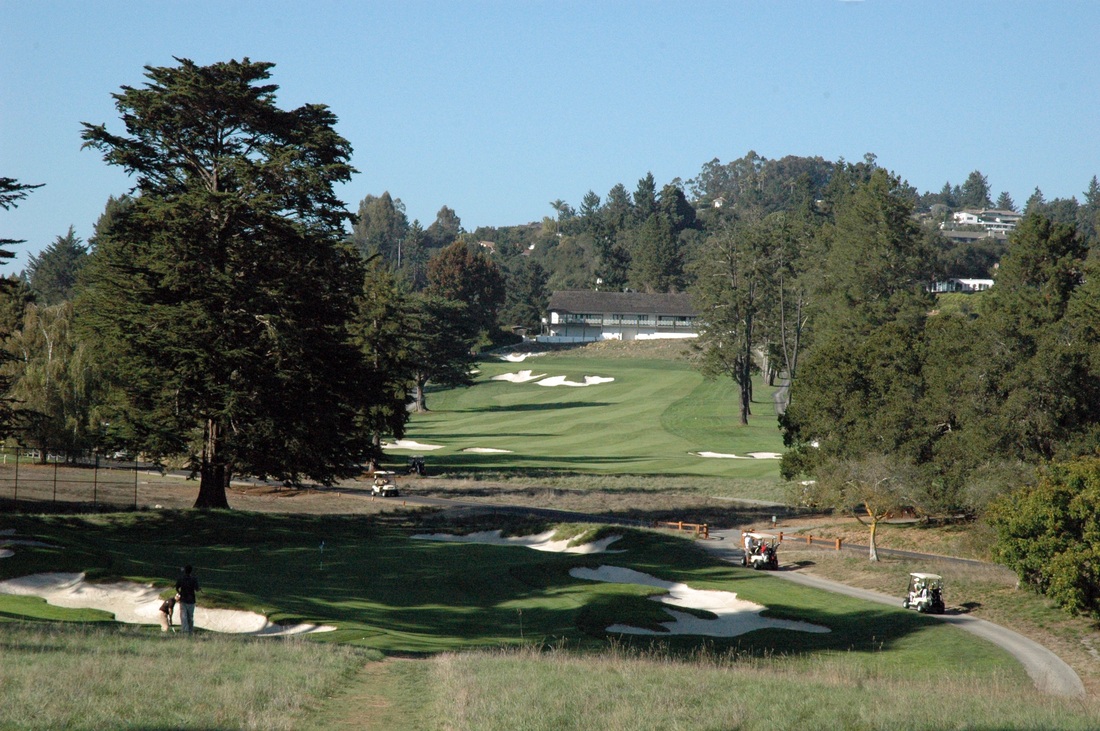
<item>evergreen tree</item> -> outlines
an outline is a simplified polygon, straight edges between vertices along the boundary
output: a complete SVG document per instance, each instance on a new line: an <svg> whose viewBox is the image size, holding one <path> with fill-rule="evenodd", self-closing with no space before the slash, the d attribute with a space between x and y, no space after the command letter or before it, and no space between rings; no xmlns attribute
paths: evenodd
<svg viewBox="0 0 1100 731"><path fill-rule="evenodd" d="M109 360L128 398L127 410L118 416L129 422L136 446L155 455L190 453L194 470L201 478L196 507L227 507L226 490L233 474L246 474L295 482L305 476L325 483L350 472L366 449L355 419L361 411L361 358L346 331L363 278L357 254L343 242L349 216L333 188L351 178L350 145L334 131L336 118L325 106L310 104L286 112L276 106L269 62L233 61L201 66L181 58L175 67L146 67L147 83L141 88L124 87L114 98L127 132L118 136L101 125L84 124L85 144L102 152L106 161L136 176L137 194L96 247L77 309L80 326Z"/></svg>
<svg viewBox="0 0 1100 731"><path fill-rule="evenodd" d="M648 292L670 292L682 288L683 280L683 262L676 237L666 216L654 212L643 225L634 232L635 239L630 260L630 282L637 289Z"/></svg>
<svg viewBox="0 0 1100 731"><path fill-rule="evenodd" d="M1006 191L1002 191L999 195L995 205L998 210L1016 211L1016 207L1011 195Z"/></svg>
<svg viewBox="0 0 1100 731"><path fill-rule="evenodd" d="M989 184L987 178L975 169L968 177L961 187L961 197L959 201L960 205L965 208L982 209L992 207Z"/></svg>
<svg viewBox="0 0 1100 731"><path fill-rule="evenodd" d="M542 266L528 257L516 257L507 269L506 299L500 317L504 324L523 327L532 333L538 333L549 302L549 293L547 288L548 274Z"/></svg>
<svg viewBox="0 0 1100 731"><path fill-rule="evenodd" d="M645 176L639 180L633 197L634 208L633 213L635 222L642 224L646 223L653 214L657 212L657 193L655 179L650 171Z"/></svg>
<svg viewBox="0 0 1100 731"><path fill-rule="evenodd" d="M368 263L362 294L359 299L357 316L351 326L353 341L362 351L366 365L363 382L366 399L361 416L364 430L370 434L371 458L376 461L382 458L381 444L382 436L387 434L399 439L403 437L408 417L407 404L410 398L417 367L409 336L418 324L410 312L409 299L385 263L378 258Z"/></svg>
<svg viewBox="0 0 1100 731"><path fill-rule="evenodd" d="M445 387L469 386L473 381L470 373L476 362L476 357L473 352L478 338L478 329L464 302L447 299L426 291L409 297L409 311L413 325L407 336L412 361L415 365L413 376L413 409L417 412L428 411L426 390L429 383Z"/></svg>
<svg viewBox="0 0 1100 731"><path fill-rule="evenodd" d="M31 290L40 303L46 305L54 305L71 299L80 272L87 261L88 251L76 235L71 225L66 235L59 237L36 256L30 256L25 274Z"/></svg>

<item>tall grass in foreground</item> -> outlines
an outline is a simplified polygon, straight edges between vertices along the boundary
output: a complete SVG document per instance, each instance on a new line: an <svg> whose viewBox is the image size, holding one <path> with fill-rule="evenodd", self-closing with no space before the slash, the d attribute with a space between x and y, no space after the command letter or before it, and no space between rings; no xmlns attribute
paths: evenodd
<svg viewBox="0 0 1100 731"><path fill-rule="evenodd" d="M107 629L68 625L0 623L0 729L47 729L166 728L185 729L303 729L302 717L324 696L331 693L371 657L360 650L322 645L296 639L241 639L201 633L189 638L178 634L160 635L129 627Z"/></svg>
<svg viewBox="0 0 1100 731"><path fill-rule="evenodd" d="M549 731L637 731L641 729L715 730L852 729L928 730L935 729L1095 729L1100 712L1097 702L1051 698L1019 687L1018 683L960 675L902 679L862 666L855 668L843 658L741 660L703 657L691 662L614 651L600 656L580 656L565 652L541 653L521 650L441 655L432 661L434 700L439 728L454 729Z"/></svg>

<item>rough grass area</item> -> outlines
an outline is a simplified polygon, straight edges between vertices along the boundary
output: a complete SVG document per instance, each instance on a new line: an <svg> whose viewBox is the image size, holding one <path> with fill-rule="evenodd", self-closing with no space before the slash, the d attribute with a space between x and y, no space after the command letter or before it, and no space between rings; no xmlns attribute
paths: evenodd
<svg viewBox="0 0 1100 731"><path fill-rule="evenodd" d="M361 666L381 656L348 647L333 647L295 640L259 641L203 634L188 638L175 634L163 636L134 628L0 622L0 696L0 728L12 730L47 729L167 728L180 729L295 729L309 727L304 719L316 709L319 700L337 691Z"/></svg>
<svg viewBox="0 0 1100 731"><path fill-rule="evenodd" d="M853 665L840 658L788 659L759 659L701 653L690 661L652 653L643 655L613 650L597 656L581 656L565 652L538 653L531 650L442 655L430 661L431 704L437 722L431 728L450 729L561 731L599 729L603 731L738 729L742 731L785 729L899 729L924 730L954 728L1009 729L1093 729L1100 709L1095 703L1043 697L1011 680L972 675L963 669L946 677L935 672L902 680L889 666Z"/></svg>

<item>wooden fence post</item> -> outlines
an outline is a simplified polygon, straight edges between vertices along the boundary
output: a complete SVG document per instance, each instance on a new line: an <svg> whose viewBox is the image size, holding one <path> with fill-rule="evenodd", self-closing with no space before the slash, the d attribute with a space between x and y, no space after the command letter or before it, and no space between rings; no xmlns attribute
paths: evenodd
<svg viewBox="0 0 1100 731"><path fill-rule="evenodd" d="M842 540L841 538L837 538L835 542L836 550L840 551L842 547Z"/></svg>

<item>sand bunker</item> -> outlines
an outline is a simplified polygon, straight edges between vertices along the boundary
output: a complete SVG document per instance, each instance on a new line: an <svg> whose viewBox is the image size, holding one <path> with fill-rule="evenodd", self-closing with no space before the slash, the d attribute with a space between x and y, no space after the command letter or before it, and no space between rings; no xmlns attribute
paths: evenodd
<svg viewBox="0 0 1100 731"><path fill-rule="evenodd" d="M612 543L619 540L620 536L614 535L584 545L569 546L570 540L551 540L556 531L551 530L540 534L516 537L503 537L500 530L493 530L462 535L444 534L420 534L411 536L415 539L449 542L520 546L542 551L576 554L589 554L607 552L607 547Z"/></svg>
<svg viewBox="0 0 1100 731"><path fill-rule="evenodd" d="M494 376L489 380L502 381L506 381L516 383L522 383L543 378L547 375L545 374L533 374L531 370L522 370L515 373L507 373Z"/></svg>
<svg viewBox="0 0 1100 731"><path fill-rule="evenodd" d="M578 382L567 380L567 376L554 376L538 381L536 385L551 387L558 386L579 387L583 387L615 381L614 377L584 376L584 382Z"/></svg>
<svg viewBox="0 0 1100 731"><path fill-rule="evenodd" d="M537 385L548 387L562 386L573 387L583 387L615 381L614 377L585 376L583 382L568 380L568 376L553 376L549 377L545 374L535 374L530 370L522 370L517 372L502 374L492 377L491 380L504 381L515 383L524 383L537 380Z"/></svg>
<svg viewBox="0 0 1100 731"><path fill-rule="evenodd" d="M661 623L669 633L724 637L731 637L762 629L781 629L817 633L831 632L830 628L799 621L772 619L759 616L767 607L740 599L732 592L693 589L684 584L664 581L650 575L625 568L601 565L598 569L574 568L569 573L576 578L600 582L637 584L667 590L666 594L651 599L670 605L709 611L717 616L713 619L703 619L687 613L665 609L674 621ZM606 632L629 634L659 635L666 633L625 625L616 624L607 627Z"/></svg>
<svg viewBox="0 0 1100 731"><path fill-rule="evenodd" d="M493 448L472 447L463 449L462 451L468 453L481 453L485 454L506 453L512 453L512 450Z"/></svg>
<svg viewBox="0 0 1100 731"><path fill-rule="evenodd" d="M716 452L703 451L689 453L697 456L707 458L732 459L778 459L782 456L780 453L766 452L751 452L744 456L740 456L735 454L718 453Z"/></svg>
<svg viewBox="0 0 1100 731"><path fill-rule="evenodd" d="M83 573L43 573L0 582L0 594L37 596L56 606L70 608L90 608L112 613L117 621L132 624L159 624L160 590L148 585L129 582L94 584L85 581ZM283 636L335 630L335 627L309 624L285 625L272 624L262 615L246 611L206 608L199 604L195 610L194 618L196 627L218 632L264 636Z"/></svg>
<svg viewBox="0 0 1100 731"><path fill-rule="evenodd" d="M431 445L418 443L412 440L401 439L391 443L383 443L383 449L415 450L418 451L428 451L442 449L444 445Z"/></svg>
<svg viewBox="0 0 1100 731"><path fill-rule="evenodd" d="M543 353L511 353L500 357L501 359L510 362L522 362L530 357L537 357L545 354Z"/></svg>

